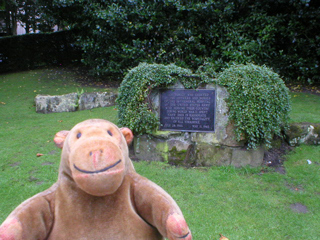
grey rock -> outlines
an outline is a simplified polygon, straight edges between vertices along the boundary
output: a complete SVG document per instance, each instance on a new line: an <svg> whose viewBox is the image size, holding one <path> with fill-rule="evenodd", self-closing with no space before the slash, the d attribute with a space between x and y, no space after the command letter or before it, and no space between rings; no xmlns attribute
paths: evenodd
<svg viewBox="0 0 320 240"><path fill-rule="evenodd" d="M39 113L44 113L65 112L72 112L77 110L78 100L78 94L76 93L71 93L69 94L52 96L48 95L37 95L35 99L36 107L36 112Z"/></svg>
<svg viewBox="0 0 320 240"><path fill-rule="evenodd" d="M117 94L116 94L112 92L101 92L103 93L98 92L95 92L91 93L84 93L80 96L79 101L79 110L83 110L96 108L101 107L106 107L115 105L116 97L117 99Z"/></svg>
<svg viewBox="0 0 320 240"><path fill-rule="evenodd" d="M197 141L195 149L195 165L198 166L214 166L229 165L231 164L232 152L232 148L218 145L215 145L203 143L198 143Z"/></svg>
<svg viewBox="0 0 320 240"><path fill-rule="evenodd" d="M291 123L288 130L286 131L286 135L288 143L292 146L297 146L301 144L316 145L320 145L320 124L318 123L300 122L302 123Z"/></svg>
<svg viewBox="0 0 320 240"><path fill-rule="evenodd" d="M116 103L117 93L111 91L108 92L104 92L82 93L79 98L78 93L72 93L64 95L58 95L54 96L46 95L37 95L35 99L36 107L36 112L39 113L67 112L72 112L78 110L83 110L96 108L101 107L105 107L114 106Z"/></svg>
<svg viewBox="0 0 320 240"><path fill-rule="evenodd" d="M233 149L231 161L231 165L232 165L236 167L242 167L248 165L255 167L261 166L263 162L264 153L265 151L265 147L263 146L261 146L255 149L235 148Z"/></svg>
<svg viewBox="0 0 320 240"><path fill-rule="evenodd" d="M140 135L142 136L135 137L133 142L134 152L136 157L142 160L151 161L158 161L167 162L168 160L167 154L168 150L168 146L165 140L157 138L156 139L146 135Z"/></svg>

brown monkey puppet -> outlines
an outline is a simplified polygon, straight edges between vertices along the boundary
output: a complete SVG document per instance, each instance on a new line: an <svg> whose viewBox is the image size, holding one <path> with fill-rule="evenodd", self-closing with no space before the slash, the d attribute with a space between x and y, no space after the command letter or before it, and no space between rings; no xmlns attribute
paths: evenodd
<svg viewBox="0 0 320 240"><path fill-rule="evenodd" d="M0 227L0 240L36 240L40 239L61 240L154 240L167 238L171 240L191 240L192 236L180 209L174 200L164 190L154 183L136 173L129 157L127 144L133 140L133 134L129 128L119 128L111 122L99 119L91 119L78 124L70 131L62 131L57 133L54 139L56 145L62 149L61 161L58 180L52 187L32 197L21 204L10 214Z"/></svg>

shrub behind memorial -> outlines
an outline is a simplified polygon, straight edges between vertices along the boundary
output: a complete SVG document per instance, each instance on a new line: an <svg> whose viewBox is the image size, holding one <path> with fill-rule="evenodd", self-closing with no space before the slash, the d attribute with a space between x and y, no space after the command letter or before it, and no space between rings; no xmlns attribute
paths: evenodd
<svg viewBox="0 0 320 240"><path fill-rule="evenodd" d="M81 30L80 41L84 52L83 59L84 63L92 67L96 74L104 74L110 72L124 72L128 69L137 66L139 62L146 61L150 63L174 63L179 66L195 69L207 59L213 62L216 70L220 70L231 62L242 63L253 62L259 65L265 64L288 79L294 80L298 79L302 82L320 83L319 62L320 50L319 24L320 18L320 8L319 1L313 0L290 1L286 0L270 1L233 0L187 1L174 1L170 0L154 1L135 0L131 1L100 1L96 0L84 1L65 1L55 1L61 14L60 18L66 20L71 25Z"/></svg>

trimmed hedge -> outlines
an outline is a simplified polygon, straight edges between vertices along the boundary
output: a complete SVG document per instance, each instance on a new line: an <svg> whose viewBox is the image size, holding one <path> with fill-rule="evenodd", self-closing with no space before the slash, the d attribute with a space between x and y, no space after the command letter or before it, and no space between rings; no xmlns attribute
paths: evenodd
<svg viewBox="0 0 320 240"><path fill-rule="evenodd" d="M96 74L101 75L112 72L120 72L124 73L141 62L169 64L174 63L179 66L195 70L206 61L212 62L216 71L221 71L221 69L230 66L229 62L242 63L251 62L260 65L266 65L288 80L298 80L305 83L320 83L320 31L319 27L320 17L320 1L314 0L279 0L275 1L265 0L258 1L246 0L231 0L187 1L175 0L147 1L143 0L121 1L105 0L107 1L92 0L88 1L58 1L59 9L64 9L66 21L81 31L79 38L84 51L83 62L91 67Z"/></svg>
<svg viewBox="0 0 320 240"><path fill-rule="evenodd" d="M75 41L75 37L73 31L61 31L61 32L38 34L30 34L6 37L0 38L0 72L16 71L32 69L43 66L52 65L64 65L69 64L75 61L80 61L82 52L79 48L74 45Z"/></svg>

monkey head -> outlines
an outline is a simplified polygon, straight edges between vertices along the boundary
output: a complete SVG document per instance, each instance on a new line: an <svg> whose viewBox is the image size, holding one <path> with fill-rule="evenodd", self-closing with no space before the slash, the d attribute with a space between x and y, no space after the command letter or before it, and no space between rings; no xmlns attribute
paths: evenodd
<svg viewBox="0 0 320 240"><path fill-rule="evenodd" d="M56 134L54 140L55 144L62 150L60 170L60 174L73 179L77 186L85 192L91 195L98 196L103 196L114 193L121 185L127 171L133 170L133 166L128 154L128 148L127 144L130 144L133 139L133 135L131 130L127 128L123 128L119 129L116 125L108 121L100 119L90 119L76 125L69 131L61 131Z"/></svg>

